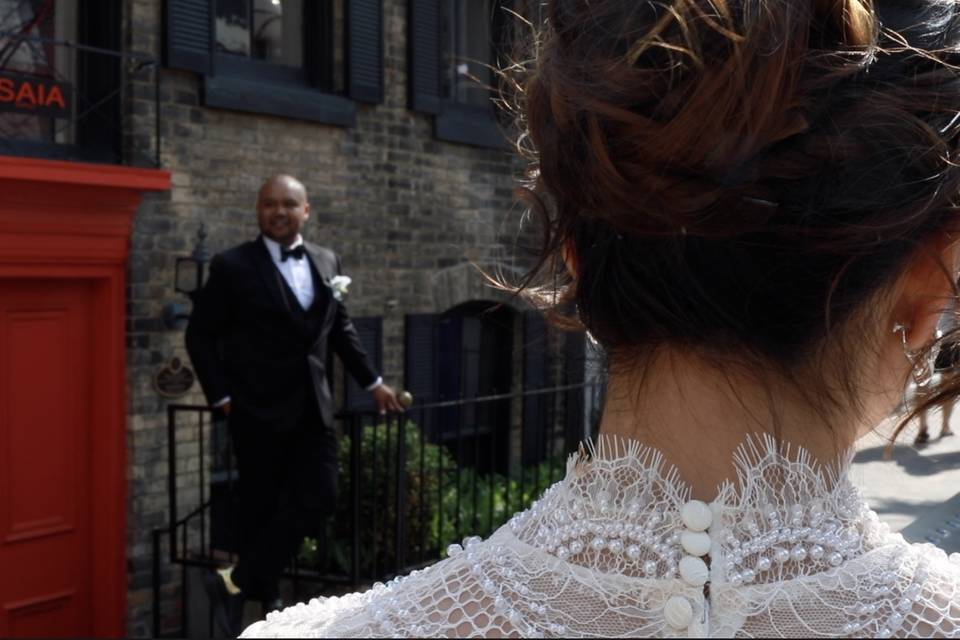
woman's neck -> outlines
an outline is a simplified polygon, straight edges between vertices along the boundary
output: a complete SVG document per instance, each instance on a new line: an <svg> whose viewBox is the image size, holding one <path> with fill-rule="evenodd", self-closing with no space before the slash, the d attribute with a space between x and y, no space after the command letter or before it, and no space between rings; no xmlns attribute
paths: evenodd
<svg viewBox="0 0 960 640"><path fill-rule="evenodd" d="M733 454L749 434L768 433L785 442L805 448L816 459L827 464L833 464L839 455L854 443L857 425L830 424L798 393L787 392L788 385L760 381L760 377L725 373L695 357L669 352L660 354L644 367L611 371L600 430L602 435L614 435L633 439L659 450L669 464L676 466L681 476L691 487L695 498L708 501L713 499L722 480L736 480Z"/></svg>

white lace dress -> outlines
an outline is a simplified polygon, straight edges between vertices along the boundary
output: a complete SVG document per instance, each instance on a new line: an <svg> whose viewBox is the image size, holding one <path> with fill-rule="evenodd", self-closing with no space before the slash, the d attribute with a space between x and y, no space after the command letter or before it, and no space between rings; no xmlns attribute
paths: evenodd
<svg viewBox="0 0 960 640"><path fill-rule="evenodd" d="M242 637L522 636L529 637L756 637L893 636L960 637L960 560L928 544L909 544L877 520L847 478L848 460L838 473L812 463L807 455L763 438L748 441L738 452L739 488L726 483L711 504L689 500L689 490L672 470L665 469L660 454L634 444L604 439L591 456L570 458L566 478L548 489L540 500L485 540L471 539L450 548L450 557L428 568L363 593L312 600L272 614L247 629Z"/></svg>

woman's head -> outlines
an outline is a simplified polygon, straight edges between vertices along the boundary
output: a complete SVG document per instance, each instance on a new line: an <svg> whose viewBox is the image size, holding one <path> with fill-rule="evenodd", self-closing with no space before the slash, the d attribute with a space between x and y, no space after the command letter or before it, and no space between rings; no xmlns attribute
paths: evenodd
<svg viewBox="0 0 960 640"><path fill-rule="evenodd" d="M947 254L960 190L960 72L960 11L952 0L870 2L866 0L680 0L652 2L633 0L552 0L545 3L546 23L536 42L535 61L521 82L521 114L533 161L527 197L548 222L541 271L555 277L564 261L574 276L558 293L576 302L580 320L607 351L613 363L633 364L666 346L781 374L804 385L839 381L849 393L819 394L843 405L856 398L858 367L900 340L891 334L895 319L907 325L912 347L927 344L950 282L940 257ZM555 294L553 286L530 291ZM838 375L823 377L824 366Z"/></svg>

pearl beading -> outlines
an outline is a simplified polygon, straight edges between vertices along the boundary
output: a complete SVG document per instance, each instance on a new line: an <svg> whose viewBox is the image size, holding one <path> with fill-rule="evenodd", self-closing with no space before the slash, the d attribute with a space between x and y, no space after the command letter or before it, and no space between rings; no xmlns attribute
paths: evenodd
<svg viewBox="0 0 960 640"><path fill-rule="evenodd" d="M860 510L826 516L822 502L816 501L809 506L794 504L784 513L769 504L761 508L756 518L742 518L738 528L747 534L741 537L730 531L721 537L725 560L724 573L726 581L736 586L753 582L759 574L765 573L776 567L790 563L807 565L810 570L824 570L835 567L854 557L861 551L863 533L857 525L845 525L844 522L857 523ZM765 522L766 526L762 530L757 520Z"/></svg>
<svg viewBox="0 0 960 640"><path fill-rule="evenodd" d="M562 508L555 511L551 518L543 519L541 502L529 511L515 516L510 522L511 529L518 535L530 521L539 522L531 544L563 560L590 550L620 556L630 564L646 557L640 568L645 577L661 579L676 577L679 560L684 552L681 542L682 531L677 513L671 519L658 511L642 515L642 506L635 500L626 509L600 508L600 515L592 514L588 517L585 511L575 505L572 512ZM862 545L862 533L857 527L842 524L857 521L858 513L832 514L828 517L820 501L807 506L794 504L784 513L773 505L764 507L755 519L745 518L742 523L747 535L743 536L727 533L720 540L725 553L724 579L735 585L751 583L761 574L784 564L815 564L820 569L836 567L857 555ZM755 520L767 523L762 530ZM670 530L661 533L664 523Z"/></svg>
<svg viewBox="0 0 960 640"><path fill-rule="evenodd" d="M484 567L489 566L500 570L506 580L510 581L516 579L515 570L502 566L506 551L504 547L500 545L493 547L492 552L482 553L478 550L479 537L471 536L464 539L463 544L451 544L447 550L449 557L456 557L465 554L464 558L471 574L487 596L493 600L494 610L508 620L513 628L523 637L542 638L545 632L562 637L568 633L565 625L558 623L544 622L545 630L531 623L520 611L516 604L504 590L502 585L490 577L490 573ZM524 582L514 584L514 590L529 601L524 604L533 614L539 616L542 620L550 613L547 606L532 599L533 592Z"/></svg>
<svg viewBox="0 0 960 640"><path fill-rule="evenodd" d="M857 526L844 526L843 521L856 522L861 516L869 524L877 525L874 512L863 514L856 510L827 517L820 501L808 506L793 504L786 519L780 511L769 505L760 509L768 526L764 532L754 520L744 519L744 527L751 536L742 540L731 532L724 536L722 547L727 551L724 577L733 586L749 585L761 574L788 563L805 563L813 569L826 570L837 567L859 554L864 533ZM667 569L658 571L660 563L648 560L644 564L644 576L661 579L676 577L679 557L683 551L681 541L685 531L676 531L660 536L653 531L664 521L664 514L655 511L642 522L618 521L611 518L578 523L572 522L562 509L553 516L561 524L555 528L541 524L533 542L544 551L564 560L586 548L588 540L593 551L624 555L631 561L651 552L658 557ZM877 627L877 637L889 638L899 630L920 594L924 577L921 572L904 591L896 606ZM867 627L878 618L881 606L876 601L852 606L847 613L860 619L846 623L841 630L845 634L853 634ZM897 581L897 573L888 570L880 578L882 584L872 588L869 595L879 599L888 595ZM672 605L669 618L677 625L689 620L689 604L681 606L681 598L676 598L667 604ZM512 524L515 532L523 527L525 518L518 516ZM636 519L639 509L631 508L625 514ZM950 558L960 565L960 553ZM623 539L631 543L624 547ZM683 613L674 613L676 607Z"/></svg>
<svg viewBox="0 0 960 640"><path fill-rule="evenodd" d="M544 630L529 622L505 593L502 586L492 579L484 566L500 568L504 578L511 580L516 577L514 569L500 567L505 550L502 546L495 546L490 554L478 552L481 537L472 536L464 539L463 544L451 544L447 550L449 557L455 558L463 554L469 570L486 595L493 600L494 611L508 619L515 630L525 637L542 638L546 632L562 637L569 631L564 624L546 622ZM875 637L890 638L901 628L906 616L913 608L921 593L927 572L919 566L910 585L905 588L893 608L881 623L877 622L884 601L861 603L844 609L855 620L845 623L841 630L843 634L853 634L870 627L877 621ZM399 576L387 583L376 583L366 595L368 600L379 599L379 605L373 612L373 618L386 635L394 635L398 628L390 619L395 616L402 621L408 614L391 595L407 578ZM685 598L673 597L664 608L666 622L676 628L691 623L692 608ZM885 571L879 579L882 584L872 590L871 595L881 598L890 593L899 578L894 571ZM412 629L415 635L423 637L436 633L440 628L425 623ZM548 614L548 606L532 601L525 604L533 614L542 618ZM513 587L522 597L533 596L531 589L521 582ZM952 554L949 560L960 565L960 554ZM411 572L410 577L418 576L423 570Z"/></svg>
<svg viewBox="0 0 960 640"><path fill-rule="evenodd" d="M643 565L643 575L653 578L668 578L676 575L678 559L681 553L680 534L677 530L661 536L655 530L662 520L662 515L655 513L647 517L644 522L631 523L611 517L583 522L571 521L562 509L558 514L556 526L543 524L538 527L533 539L534 546L563 560L590 550L597 553L605 552L625 558L634 563L644 556L655 556L656 560L647 559ZM510 524L516 534L522 529L527 518L518 516ZM534 510L529 517L537 518L538 514ZM574 518L583 515L575 513Z"/></svg>
<svg viewBox="0 0 960 640"><path fill-rule="evenodd" d="M733 587L831 571L863 553L869 539L888 534L888 530L866 506L852 486L809 474L782 495L754 485L751 492L721 494L710 508L718 515L709 530L710 551L706 550L706 541L695 536L703 534L684 526L680 511L691 504L673 500L651 501L649 488L637 492L631 500L622 491L614 498L595 481L578 491L551 495L510 522L515 535L550 555L582 565L611 568L653 579L679 578L693 587L714 579ZM861 618L844 629L862 629L868 624L879 633L895 633L903 623L903 611L883 611L879 603L895 589L896 574L883 575L883 583L869 587L864 596L878 600L860 605L856 614ZM686 619L690 607L678 601L667 607L674 624ZM908 609L916 599L917 588L905 591L897 606ZM699 556L710 554L717 568L710 572ZM764 492L775 500L756 499ZM686 575L679 567L686 560L688 564Z"/></svg>

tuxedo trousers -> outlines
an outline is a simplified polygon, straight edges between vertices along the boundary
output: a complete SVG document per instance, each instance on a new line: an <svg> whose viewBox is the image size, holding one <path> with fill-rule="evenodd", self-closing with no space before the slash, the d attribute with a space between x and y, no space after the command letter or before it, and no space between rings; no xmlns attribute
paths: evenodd
<svg viewBox="0 0 960 640"><path fill-rule="evenodd" d="M298 551L305 535L318 535L337 505L338 443L333 426L324 424L315 403L311 402L293 429L277 431L269 425L247 416L232 414L229 419L229 427L239 473L239 557L232 574L233 581L248 598L272 601L279 596L279 580L285 566Z"/></svg>

